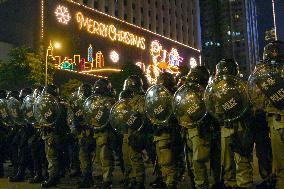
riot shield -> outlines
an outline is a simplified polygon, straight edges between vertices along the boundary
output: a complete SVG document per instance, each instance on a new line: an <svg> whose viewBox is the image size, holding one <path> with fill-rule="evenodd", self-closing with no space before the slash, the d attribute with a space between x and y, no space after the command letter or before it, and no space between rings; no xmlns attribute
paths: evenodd
<svg viewBox="0 0 284 189"><path fill-rule="evenodd" d="M6 126L11 126L12 122L11 123L11 119L8 113L7 104L7 100L5 99L0 99L0 121Z"/></svg>
<svg viewBox="0 0 284 189"><path fill-rule="evenodd" d="M176 92L173 99L173 110L178 120L180 125L184 127L187 127L193 124L199 123L206 116L207 112L204 100L203 99L204 90L200 85L193 83L189 83L182 85Z"/></svg>
<svg viewBox="0 0 284 189"><path fill-rule="evenodd" d="M133 110L129 102L129 100L121 100L117 102L116 102L114 106L112 108L110 114L110 123L113 128L118 132L121 134L123 134L127 133L129 128L133 130L138 130L143 126L144 120L142 114L137 111Z"/></svg>
<svg viewBox="0 0 284 189"><path fill-rule="evenodd" d="M204 97L206 106L208 111L218 119L222 121L230 122L238 119L248 110L249 106L249 99L246 85L244 81L237 77L231 76L221 76L214 79L211 84L208 85L205 91Z"/></svg>
<svg viewBox="0 0 284 189"><path fill-rule="evenodd" d="M36 119L40 126L41 127L53 127L56 122L58 119L60 114L60 110L59 106L58 101L55 97L47 93L43 92L41 95L36 98L33 108L34 115Z"/></svg>
<svg viewBox="0 0 284 189"><path fill-rule="evenodd" d="M8 113L10 117L11 118L13 123L19 125L23 125L25 123L24 116L24 115L21 108L21 102L17 99L13 97L10 97L7 101L7 105Z"/></svg>
<svg viewBox="0 0 284 189"><path fill-rule="evenodd" d="M272 105L276 108L280 110L284 110L284 66L280 64L274 64L268 65L264 64L261 66L257 67L251 75L250 74L248 85L249 83L250 97L251 100L254 105L258 103L261 98L262 100L262 104L265 104L263 99L269 100ZM256 95L260 96L258 97L260 98L255 98Z"/></svg>
<svg viewBox="0 0 284 189"><path fill-rule="evenodd" d="M109 116L110 110L113 105L115 102L115 100L113 98L104 96L97 95L93 95L93 96L87 98L84 104L84 113L87 123L95 129L99 129L104 127L108 124L109 120Z"/></svg>
<svg viewBox="0 0 284 189"><path fill-rule="evenodd" d="M84 125L85 124L84 109L84 103L86 99L83 94L78 91L72 95L70 101L70 108L72 109L73 115L73 121L77 123L76 124Z"/></svg>
<svg viewBox="0 0 284 189"><path fill-rule="evenodd" d="M35 101L35 97L34 99L33 95L27 95L24 99L21 107L25 121L30 124L34 125L36 123L36 119L34 115L33 108Z"/></svg>
<svg viewBox="0 0 284 189"><path fill-rule="evenodd" d="M145 108L146 116L151 120L152 124L154 124L158 126L166 126L173 112L172 103L172 96L170 92L162 85L155 85L151 87L150 87L146 93L145 98Z"/></svg>

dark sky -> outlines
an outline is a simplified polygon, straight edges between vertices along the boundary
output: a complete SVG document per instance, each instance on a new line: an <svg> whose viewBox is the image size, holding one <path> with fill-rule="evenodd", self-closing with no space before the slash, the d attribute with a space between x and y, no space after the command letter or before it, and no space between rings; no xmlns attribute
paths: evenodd
<svg viewBox="0 0 284 189"><path fill-rule="evenodd" d="M265 45L265 40L264 42L265 35L265 31L269 30L273 28L273 24L272 7L272 0L255 0L256 2L257 9L258 25L259 35L260 55L262 55L263 49ZM276 5L275 3L276 14L278 37L280 40L284 40L284 0L275 0Z"/></svg>

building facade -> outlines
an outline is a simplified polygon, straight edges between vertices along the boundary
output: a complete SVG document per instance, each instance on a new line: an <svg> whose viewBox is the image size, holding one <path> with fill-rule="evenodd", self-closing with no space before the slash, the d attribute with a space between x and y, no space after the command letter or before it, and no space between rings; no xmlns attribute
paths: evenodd
<svg viewBox="0 0 284 189"><path fill-rule="evenodd" d="M107 77L108 73L119 72L124 64L130 62L140 67L150 79L151 83L162 71L167 71L174 74L179 73L180 68L184 66L188 68L199 63L200 55L200 51L198 48L198 38L199 28L195 22L198 22L199 17L197 8L192 8L193 4L188 2L186 7L181 0L173 1L168 1L168 4L163 4L167 1L147 1L142 7L142 2L126 0L124 1L86 1L80 2L68 0L8 0L0 5L0 17L6 19L0 19L0 25L5 26L0 28L0 41L12 44L16 46L26 45L54 59L57 68L82 74L91 74L95 76ZM180 19L180 10L173 9L169 3L176 5L181 8L187 8L183 11L192 10L190 16ZM168 17L162 15L157 11L163 9L170 14L174 13L177 17L171 21L172 18L169 14ZM61 44L61 49L55 49L56 42ZM185 31L185 25L190 21L192 26L187 26ZM148 16L143 16L145 10ZM120 11L115 7L121 7ZM155 15L154 19L149 16ZM169 24L163 24L169 21Z"/></svg>
<svg viewBox="0 0 284 189"><path fill-rule="evenodd" d="M200 35L199 4L199 0L129 0L76 0L78 3L83 4L120 19L144 28L151 31L167 37L187 45L191 46L195 48L200 49Z"/></svg>
<svg viewBox="0 0 284 189"><path fill-rule="evenodd" d="M257 24L256 9L254 0L218 0L214 1L208 0L200 0L201 16L202 40L202 51L203 63L213 71L216 64L222 58L234 58L238 63L240 67L240 72L247 77L252 70L259 59L258 36Z"/></svg>

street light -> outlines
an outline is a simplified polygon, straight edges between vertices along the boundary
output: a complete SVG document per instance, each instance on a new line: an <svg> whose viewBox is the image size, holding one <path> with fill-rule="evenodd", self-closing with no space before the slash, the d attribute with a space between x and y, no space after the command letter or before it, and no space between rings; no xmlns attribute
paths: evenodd
<svg viewBox="0 0 284 189"><path fill-rule="evenodd" d="M53 56L53 48L58 49L62 48L61 47L61 44L58 42L54 42L54 46L52 43L52 41L50 41L50 44L47 49L46 54L45 69L45 86L47 86L48 82L48 58L49 56Z"/></svg>
<svg viewBox="0 0 284 189"><path fill-rule="evenodd" d="M277 40L278 39L277 34L277 25L276 20L275 5L275 0L272 0L272 7L273 11L272 9L273 13L273 20L274 24L275 36L275 40Z"/></svg>

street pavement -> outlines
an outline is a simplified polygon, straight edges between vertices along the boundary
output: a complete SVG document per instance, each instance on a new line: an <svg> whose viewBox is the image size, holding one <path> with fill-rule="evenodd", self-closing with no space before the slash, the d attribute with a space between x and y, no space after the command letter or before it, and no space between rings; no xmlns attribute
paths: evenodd
<svg viewBox="0 0 284 189"><path fill-rule="evenodd" d="M28 181L24 182L16 183L10 183L7 178L2 178L4 179L0 179L0 189L39 189L41 188L40 184L29 184ZM62 189L77 189L77 183L79 180L79 178L70 178L67 176L63 179L61 179L61 183L58 185L57 189L59 188ZM114 179L113 188L118 189L122 189L122 184L121 186L120 182L123 178L123 176L119 168L120 167L116 167L114 174ZM146 165L147 169L146 170L147 174L146 183L146 189L151 189L150 185L148 184L156 178L152 175L153 170L150 165ZM255 183L259 183L261 180L258 173L258 169L257 160L254 155L254 177ZM180 181L178 189L190 189L190 181L187 175L185 178L181 183ZM7 173L8 175L11 171L6 164L5 168L6 170L8 169ZM97 187L92 187L92 189L95 189L99 187ZM56 188L52 188L52 189L56 189Z"/></svg>

